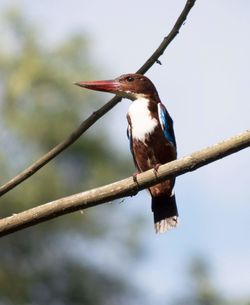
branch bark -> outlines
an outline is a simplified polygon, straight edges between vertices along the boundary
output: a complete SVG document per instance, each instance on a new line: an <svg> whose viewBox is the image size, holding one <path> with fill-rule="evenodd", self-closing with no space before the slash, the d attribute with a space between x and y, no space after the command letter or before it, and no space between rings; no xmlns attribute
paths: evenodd
<svg viewBox="0 0 250 305"><path fill-rule="evenodd" d="M79 127L70 134L67 139L66 139L57 145L47 153L23 171L0 187L0 196L1 196L8 192L33 175L41 168L44 166L77 140L81 135L99 119L121 101L121 98L116 96L82 122ZM156 50L145 63L136 73L143 74L151 68L154 63L158 61L159 57L163 54L166 49L171 42L176 36L179 32L179 30L186 19L188 14L194 5L196 0L188 0L183 10L169 34L164 38L162 42Z"/></svg>
<svg viewBox="0 0 250 305"><path fill-rule="evenodd" d="M134 195L139 191L169 178L178 176L188 172L193 171L203 166L243 149L250 146L250 130L249 130L241 134L232 138L199 151L178 160L160 166L156 177L154 170L149 170L137 176L137 184L131 177L94 189L59 199L2 219L0 221L0 236L3 236L57 217L74 211L86 209L90 207L96 206L116 199Z"/></svg>

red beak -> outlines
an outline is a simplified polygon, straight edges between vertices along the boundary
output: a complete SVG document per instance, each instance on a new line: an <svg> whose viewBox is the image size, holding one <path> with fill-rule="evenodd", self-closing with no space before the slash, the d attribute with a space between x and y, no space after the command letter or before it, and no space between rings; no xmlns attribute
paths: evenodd
<svg viewBox="0 0 250 305"><path fill-rule="evenodd" d="M102 81L94 81L78 82L74 83L75 85L89 89L99 91L101 91L115 93L118 91L119 87L119 82L118 82L115 80L106 80Z"/></svg>

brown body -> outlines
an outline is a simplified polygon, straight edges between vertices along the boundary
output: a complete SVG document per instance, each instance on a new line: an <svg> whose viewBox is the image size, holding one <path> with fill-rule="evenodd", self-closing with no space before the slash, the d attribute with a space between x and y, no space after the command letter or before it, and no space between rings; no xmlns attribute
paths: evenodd
<svg viewBox="0 0 250 305"><path fill-rule="evenodd" d="M143 141L134 138L131 142L131 149L133 156L134 162L139 172L143 172L150 169L155 168L160 165L174 160L178 157L175 148L171 142L167 141L163 133L161 125L157 125L153 132L145 136L145 140ZM165 195L171 196L172 191L174 184L175 179L170 179L149 188L149 190L152 196L156 196ZM159 121L157 107L156 103L151 107L150 112L151 116ZM127 115L127 118L129 125L130 130L133 130L133 126L129 115ZM131 132L132 138L133 136L133 132Z"/></svg>

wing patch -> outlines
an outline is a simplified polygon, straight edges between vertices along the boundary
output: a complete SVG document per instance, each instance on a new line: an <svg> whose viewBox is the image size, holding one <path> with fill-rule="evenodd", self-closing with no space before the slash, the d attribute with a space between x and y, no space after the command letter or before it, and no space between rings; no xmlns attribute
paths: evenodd
<svg viewBox="0 0 250 305"><path fill-rule="evenodd" d="M176 142L173 127L173 121L169 114L168 113L165 107L162 103L158 103L158 114L160 122L164 135L168 141L170 141L176 148Z"/></svg>

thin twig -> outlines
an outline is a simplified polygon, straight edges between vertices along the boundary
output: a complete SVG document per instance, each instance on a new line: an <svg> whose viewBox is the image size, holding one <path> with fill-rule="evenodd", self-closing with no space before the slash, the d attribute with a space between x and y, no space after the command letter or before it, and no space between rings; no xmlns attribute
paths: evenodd
<svg viewBox="0 0 250 305"><path fill-rule="evenodd" d="M178 34L181 27L184 23L186 19L188 14L194 5L196 0L188 0L182 12L178 18L174 26L168 35L168 36L165 37L160 45L145 63L137 72L138 73L143 74L147 72L159 58L164 52L168 46L177 35Z"/></svg>
<svg viewBox="0 0 250 305"><path fill-rule="evenodd" d="M120 198L135 195L138 191L167 179L181 175L187 172L193 171L203 166L243 149L250 146L250 130L237 136L194 153L188 156L172 162L160 166L157 172L157 177L155 176L155 172L153 169L137 175L137 181L135 182L132 176L117 182L94 189L59 199L2 219L0 221L0 236L3 236L37 224L77 210L81 210L108 202Z"/></svg>
<svg viewBox="0 0 250 305"><path fill-rule="evenodd" d="M41 168L72 144L90 127L99 119L121 101L121 98L116 96L98 110L96 111L85 120L81 124L77 129L70 134L68 138L60 143L39 159L23 171L0 187L0 196L1 196L8 192L37 172ZM165 37L161 44L145 63L137 72L138 73L143 74L150 69L153 64L158 61L158 59L163 53L167 47L178 33L189 12L193 6L196 0L188 0L181 14L177 20L173 28L167 37Z"/></svg>

